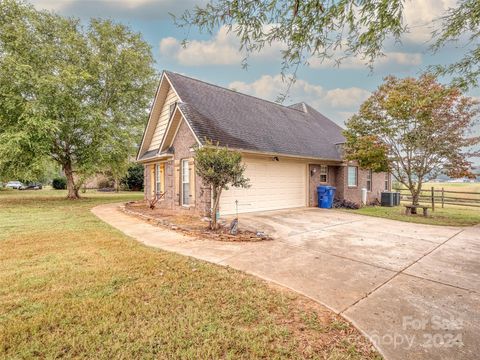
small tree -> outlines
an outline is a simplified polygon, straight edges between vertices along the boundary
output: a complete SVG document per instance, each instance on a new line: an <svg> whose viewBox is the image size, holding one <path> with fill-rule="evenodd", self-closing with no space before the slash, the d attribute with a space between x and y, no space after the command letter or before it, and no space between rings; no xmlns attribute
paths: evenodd
<svg viewBox="0 0 480 360"><path fill-rule="evenodd" d="M478 156L479 152L474 147L480 143L480 137L469 136L478 114L477 102L471 98L463 96L459 88L443 86L431 75L425 75L418 79L410 78L400 79L393 77L386 78L385 83L362 104L358 113L348 120L344 134L346 138L345 153L348 160L357 160L360 166L375 171L390 171L397 181L407 187L411 193L413 206L418 204L423 182L427 176L435 176L443 171L454 177L469 176L471 165L468 159L473 156Z"/></svg>
<svg viewBox="0 0 480 360"><path fill-rule="evenodd" d="M213 230L217 229L217 213L222 190L228 190L229 186L247 188L249 187L249 179L244 177L245 166L241 162L242 158L240 153L218 145L213 145L209 140L204 146L196 149L195 156L195 164L196 172L202 179L204 184L211 187L213 200L210 228Z"/></svg>

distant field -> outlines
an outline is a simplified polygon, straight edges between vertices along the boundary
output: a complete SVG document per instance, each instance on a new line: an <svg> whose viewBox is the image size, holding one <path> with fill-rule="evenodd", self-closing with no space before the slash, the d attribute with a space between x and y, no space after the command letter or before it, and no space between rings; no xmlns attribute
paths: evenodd
<svg viewBox="0 0 480 360"><path fill-rule="evenodd" d="M434 187L436 197L441 197L441 192L440 190L444 189L444 196L448 197L473 200L473 202L477 202L480 207L480 183L433 183L430 182L423 184L421 196L431 197L431 188ZM430 200L425 198L420 200L423 202L430 202ZM402 195L407 195L408 191L402 191Z"/></svg>
<svg viewBox="0 0 480 360"><path fill-rule="evenodd" d="M430 182L424 184L425 189L431 189L429 188L433 187L436 189L440 189L444 188L444 190L458 191L467 192L475 192L480 194L480 183L430 183Z"/></svg>

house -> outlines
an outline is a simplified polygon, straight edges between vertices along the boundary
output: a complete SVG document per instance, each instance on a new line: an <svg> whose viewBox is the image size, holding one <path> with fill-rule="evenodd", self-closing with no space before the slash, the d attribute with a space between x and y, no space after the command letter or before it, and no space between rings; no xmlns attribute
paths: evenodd
<svg viewBox="0 0 480 360"><path fill-rule="evenodd" d="M195 173L194 147L203 145L206 139L241 152L251 186L247 189L232 188L222 193L220 204L220 215L239 213L311 206L317 206L317 186L324 184L336 186L336 197L361 203L361 188L368 188L368 202L379 198L380 192L391 188L390 177L384 173L376 173L358 168L354 163L348 163L342 159L341 145L344 141L341 128L316 110L304 103L285 106L217 86L176 73L165 71L162 75L136 161L145 165L145 198L150 199L159 196L158 207L204 215L209 214L211 207L211 191Z"/></svg>

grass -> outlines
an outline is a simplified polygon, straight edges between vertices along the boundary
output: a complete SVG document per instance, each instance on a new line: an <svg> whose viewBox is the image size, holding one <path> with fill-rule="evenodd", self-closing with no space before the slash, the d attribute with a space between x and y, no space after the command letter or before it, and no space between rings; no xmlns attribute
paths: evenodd
<svg viewBox="0 0 480 360"><path fill-rule="evenodd" d="M272 286L243 273L186 257L145 247L97 219L89 210L97 204L140 199L141 195L129 193L111 194L87 193L85 200L65 201L63 191L0 192L0 358L80 358L89 359L134 358L231 359L235 358L292 359L316 358L329 359L365 359L380 358L370 345L350 324L319 305L292 292Z"/></svg>
<svg viewBox="0 0 480 360"><path fill-rule="evenodd" d="M436 207L434 213L429 208L429 216L425 217L421 214L422 210L420 209L418 215L406 216L404 204L397 207L391 207L369 206L363 207L357 210L341 210L359 214L372 216L414 223L448 226L472 226L480 223L480 208L465 207L450 205L445 205L446 208Z"/></svg>

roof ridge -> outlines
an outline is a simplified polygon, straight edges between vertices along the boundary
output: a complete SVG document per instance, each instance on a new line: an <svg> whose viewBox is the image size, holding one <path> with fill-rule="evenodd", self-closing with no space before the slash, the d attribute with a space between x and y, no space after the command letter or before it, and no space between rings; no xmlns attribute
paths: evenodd
<svg viewBox="0 0 480 360"><path fill-rule="evenodd" d="M302 111L289 107L292 105L285 105L269 100L264 99L257 96L252 95L226 88L219 85L210 83L206 81L195 78L182 74L173 71L165 70L163 71L168 74L169 73L184 77L185 78L193 80L208 85L240 95L241 95L249 97L278 106L288 110L293 110L298 112L298 111L303 113ZM301 103L306 104L306 103L302 101L298 103Z"/></svg>

